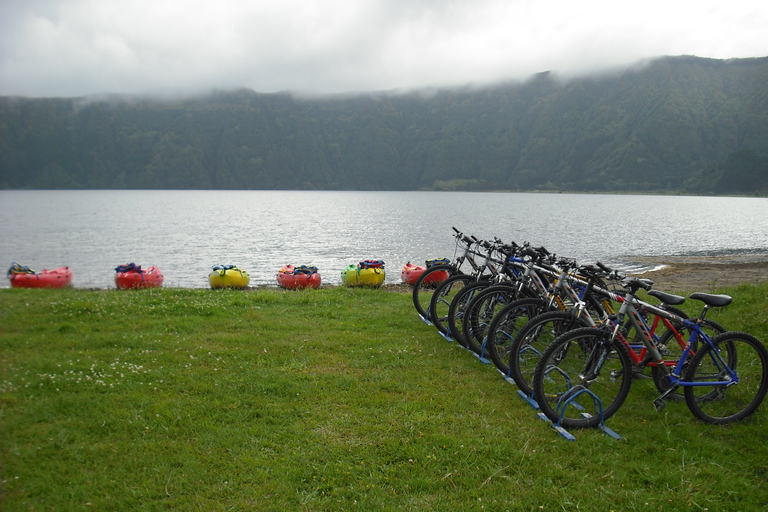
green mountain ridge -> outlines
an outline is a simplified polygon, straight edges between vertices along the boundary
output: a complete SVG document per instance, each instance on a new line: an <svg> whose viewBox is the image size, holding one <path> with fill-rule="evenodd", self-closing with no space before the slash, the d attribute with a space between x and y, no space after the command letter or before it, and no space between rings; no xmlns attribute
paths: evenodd
<svg viewBox="0 0 768 512"><path fill-rule="evenodd" d="M638 67L607 75L561 80L545 72L522 82L474 88L302 98L286 94L261 94L248 90L217 92L197 98L165 100L118 95L80 98L0 98L0 189L218 189L459 190L551 190L605 192L648 192L714 194L768 194L768 58L719 60L683 56L658 58Z"/></svg>

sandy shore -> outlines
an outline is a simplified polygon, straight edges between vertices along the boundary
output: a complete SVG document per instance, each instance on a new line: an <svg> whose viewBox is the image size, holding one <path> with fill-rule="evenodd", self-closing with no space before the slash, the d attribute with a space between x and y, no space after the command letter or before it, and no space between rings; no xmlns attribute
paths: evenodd
<svg viewBox="0 0 768 512"><path fill-rule="evenodd" d="M717 292L720 288L745 283L759 283L768 281L768 252L745 255L707 256L685 257L666 257L632 258L638 262L665 266L659 270L647 272L639 275L654 280L654 289L671 292L678 291L688 291Z"/></svg>

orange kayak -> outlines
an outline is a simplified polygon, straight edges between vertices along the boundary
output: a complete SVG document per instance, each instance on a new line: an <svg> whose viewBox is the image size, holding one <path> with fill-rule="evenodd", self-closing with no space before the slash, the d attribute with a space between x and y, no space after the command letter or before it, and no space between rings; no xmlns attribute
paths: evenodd
<svg viewBox="0 0 768 512"><path fill-rule="evenodd" d="M15 263L8 272L9 277L12 288L62 288L70 285L72 280L72 271L67 267L62 267L52 270L45 269L41 272L37 273L27 267L22 267Z"/></svg>
<svg viewBox="0 0 768 512"><path fill-rule="evenodd" d="M115 283L118 289L137 289L161 287L164 281L164 277L158 266L151 266L145 269L132 263L128 265L121 265L116 268Z"/></svg>
<svg viewBox="0 0 768 512"><path fill-rule="evenodd" d="M410 285L414 285L418 279L427 269L426 267L415 265L409 262L403 266L401 273L401 281L406 284ZM444 281L449 277L449 273L446 271L440 271L432 273L423 283L426 285L439 283Z"/></svg>
<svg viewBox="0 0 768 512"><path fill-rule="evenodd" d="M303 265L296 267L292 265L286 265L278 271L276 278L279 286L283 288L290 289L320 288L322 280L320 275L315 267Z"/></svg>

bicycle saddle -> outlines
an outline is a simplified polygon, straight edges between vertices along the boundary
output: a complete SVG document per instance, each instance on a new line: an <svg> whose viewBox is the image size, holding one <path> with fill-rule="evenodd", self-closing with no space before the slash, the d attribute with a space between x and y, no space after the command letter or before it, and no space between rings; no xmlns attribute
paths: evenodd
<svg viewBox="0 0 768 512"><path fill-rule="evenodd" d="M720 295L697 292L688 296L692 299L699 300L703 302L708 306L715 307L721 307L729 305L732 301L732 297L727 295Z"/></svg>

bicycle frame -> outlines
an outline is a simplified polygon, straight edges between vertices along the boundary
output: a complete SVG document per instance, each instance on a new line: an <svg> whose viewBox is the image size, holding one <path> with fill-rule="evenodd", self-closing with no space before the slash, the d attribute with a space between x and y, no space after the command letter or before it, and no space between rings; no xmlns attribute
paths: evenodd
<svg viewBox="0 0 768 512"><path fill-rule="evenodd" d="M682 381L681 373L686 362L700 346L698 340L712 347L712 340L701 328L703 315L693 320L686 319L661 308L640 301L633 294L629 294L619 312L617 321L614 325L611 340L618 340L627 351L635 366L659 366L665 368L664 372L669 380L670 388L656 400L662 400L680 386L723 386L723 381L698 382ZM654 334L660 322L669 329L683 350L679 360L664 360L656 344L658 337ZM621 333L619 329L624 315L629 315L629 321L641 335L642 349L638 353ZM738 376L720 356L718 350L712 350L713 363L721 370L727 371L731 378L725 387L738 383ZM681 324L692 332L687 341L672 322ZM647 312L655 316L652 326L650 329L640 312ZM642 309L635 307L640 305Z"/></svg>

